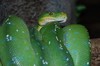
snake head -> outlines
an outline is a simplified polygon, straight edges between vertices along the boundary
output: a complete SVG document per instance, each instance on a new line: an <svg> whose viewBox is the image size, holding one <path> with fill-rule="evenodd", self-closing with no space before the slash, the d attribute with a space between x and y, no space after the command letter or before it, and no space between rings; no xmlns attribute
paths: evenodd
<svg viewBox="0 0 100 66"><path fill-rule="evenodd" d="M62 23L66 22L67 18L67 17L66 13L62 12L47 12L42 14L41 14L38 20L39 24L40 25L44 25L48 23L57 21L58 22Z"/></svg>

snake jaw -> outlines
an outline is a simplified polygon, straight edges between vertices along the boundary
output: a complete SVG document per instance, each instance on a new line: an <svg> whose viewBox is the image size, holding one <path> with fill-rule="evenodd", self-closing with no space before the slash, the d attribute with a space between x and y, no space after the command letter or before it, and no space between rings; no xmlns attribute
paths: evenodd
<svg viewBox="0 0 100 66"><path fill-rule="evenodd" d="M55 18L55 21L58 21L60 23L65 23L67 21L67 17L65 16L61 16L63 17Z"/></svg>
<svg viewBox="0 0 100 66"><path fill-rule="evenodd" d="M60 22L60 23L64 23L68 20L66 19L61 21Z"/></svg>
<svg viewBox="0 0 100 66"><path fill-rule="evenodd" d="M64 19L59 22L61 23L65 23L67 21L67 17L64 18Z"/></svg>

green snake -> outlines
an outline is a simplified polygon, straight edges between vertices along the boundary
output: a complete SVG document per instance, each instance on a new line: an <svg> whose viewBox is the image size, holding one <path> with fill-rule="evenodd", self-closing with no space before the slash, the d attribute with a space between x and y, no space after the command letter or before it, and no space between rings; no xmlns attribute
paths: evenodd
<svg viewBox="0 0 100 66"><path fill-rule="evenodd" d="M41 26L48 24L46 23L55 22L65 23L66 22L68 18L66 13L64 12L47 12L45 13L44 13L40 15L38 21L39 25L38 27L38 31L43 27Z"/></svg>
<svg viewBox="0 0 100 66"><path fill-rule="evenodd" d="M39 24L40 25L44 25L48 23L57 21L61 23L62 23L66 22L67 18L67 14L63 12L48 12L41 14L38 20Z"/></svg>

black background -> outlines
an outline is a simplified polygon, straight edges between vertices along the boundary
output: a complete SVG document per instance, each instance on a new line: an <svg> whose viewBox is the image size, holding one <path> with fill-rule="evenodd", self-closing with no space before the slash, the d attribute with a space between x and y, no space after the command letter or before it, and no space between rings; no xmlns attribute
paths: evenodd
<svg viewBox="0 0 100 66"><path fill-rule="evenodd" d="M85 25L89 31L91 39L92 38L100 38L100 0L78 0L77 3L77 4L81 3L79 4L84 4L86 6L86 10L84 10L81 14L79 18L80 22L78 23Z"/></svg>

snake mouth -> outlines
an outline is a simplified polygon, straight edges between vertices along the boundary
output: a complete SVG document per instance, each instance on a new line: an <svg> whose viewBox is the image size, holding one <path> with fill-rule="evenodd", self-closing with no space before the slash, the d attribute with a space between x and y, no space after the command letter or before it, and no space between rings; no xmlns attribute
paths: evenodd
<svg viewBox="0 0 100 66"><path fill-rule="evenodd" d="M63 23L67 22L65 21L67 20L61 20L57 22Z"/></svg>
<svg viewBox="0 0 100 66"><path fill-rule="evenodd" d="M61 21L57 21L57 22L62 23L63 21L62 19Z"/></svg>

